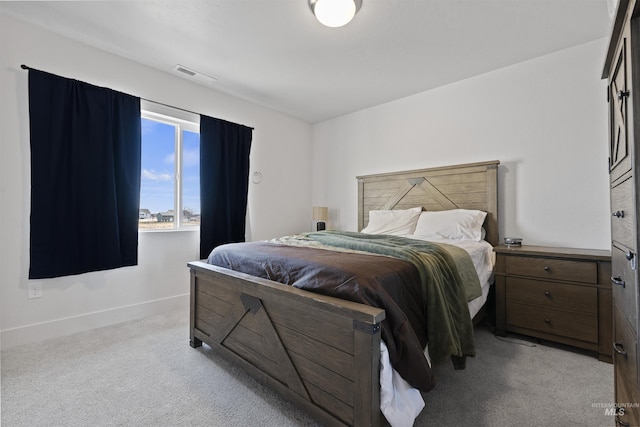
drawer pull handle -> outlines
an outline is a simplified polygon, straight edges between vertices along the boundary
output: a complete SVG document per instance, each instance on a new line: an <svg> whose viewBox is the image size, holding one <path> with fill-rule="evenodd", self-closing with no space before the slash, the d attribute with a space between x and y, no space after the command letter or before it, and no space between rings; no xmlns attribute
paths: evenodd
<svg viewBox="0 0 640 427"><path fill-rule="evenodd" d="M618 342L614 342L613 345L613 350L618 354L622 356L626 359L628 355L626 351L624 351L624 348L622 343Z"/></svg>
<svg viewBox="0 0 640 427"><path fill-rule="evenodd" d="M623 210L619 210L614 213L612 213L612 216L619 218L624 218L624 212Z"/></svg>
<svg viewBox="0 0 640 427"><path fill-rule="evenodd" d="M545 320L545 324L546 323L549 325L551 325L551 319L547 318L545 318L544 322Z"/></svg>
<svg viewBox="0 0 640 427"><path fill-rule="evenodd" d="M632 270L636 270L636 257L634 253L630 251L628 251L625 255L626 259L630 262Z"/></svg>
<svg viewBox="0 0 640 427"><path fill-rule="evenodd" d="M544 266L544 270L548 272L552 270L551 269L549 266Z"/></svg>
<svg viewBox="0 0 640 427"><path fill-rule="evenodd" d="M546 297L551 298L551 293L549 291L545 291L544 294Z"/></svg>
<svg viewBox="0 0 640 427"><path fill-rule="evenodd" d="M626 286L626 284L624 280L623 280L619 277L611 277L611 280L612 284L622 286L624 289Z"/></svg>

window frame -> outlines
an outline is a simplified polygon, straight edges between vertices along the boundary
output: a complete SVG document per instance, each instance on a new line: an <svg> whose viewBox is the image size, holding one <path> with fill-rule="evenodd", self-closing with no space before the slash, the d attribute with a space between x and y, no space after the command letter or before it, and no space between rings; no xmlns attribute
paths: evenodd
<svg viewBox="0 0 640 427"><path fill-rule="evenodd" d="M174 186L174 205L173 207L175 214L172 228L159 229L143 228L138 227L138 232L163 232L186 231L196 231L200 229L200 225L186 226L183 225L184 210L182 182L183 160L183 131L188 131L200 135L200 115L165 105L141 99L141 103L140 112L141 118L158 122L173 126L175 131L174 138L174 153L175 153L173 186Z"/></svg>

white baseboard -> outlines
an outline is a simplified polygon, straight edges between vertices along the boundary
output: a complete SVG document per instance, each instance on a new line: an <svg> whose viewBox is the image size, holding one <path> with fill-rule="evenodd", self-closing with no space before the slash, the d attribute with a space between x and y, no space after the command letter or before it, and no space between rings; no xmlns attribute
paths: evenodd
<svg viewBox="0 0 640 427"><path fill-rule="evenodd" d="M35 343L54 338L58 338L80 332L142 318L152 315L165 313L171 311L181 309L188 310L189 304L189 293L177 296L160 299L137 304L60 319L0 331L0 348L4 350L21 345Z"/></svg>

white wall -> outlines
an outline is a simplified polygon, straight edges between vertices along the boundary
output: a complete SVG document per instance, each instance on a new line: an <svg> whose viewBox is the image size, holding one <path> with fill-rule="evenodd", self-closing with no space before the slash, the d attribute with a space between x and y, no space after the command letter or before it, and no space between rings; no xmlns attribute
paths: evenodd
<svg viewBox="0 0 640 427"><path fill-rule="evenodd" d="M499 159L499 226L501 238L507 236L523 237L526 244L608 249L610 242L607 159L607 120L606 83L600 79L606 46L605 39L585 44L382 105L317 124L313 127L313 168L315 177L312 194L314 201L330 207L329 226L341 229L357 230L357 175Z"/></svg>
<svg viewBox="0 0 640 427"><path fill-rule="evenodd" d="M187 303L189 276L186 262L199 258L199 235L194 232L156 232L139 234L139 266L42 281L43 298L27 299L29 252L30 177L27 72L20 69L21 64L93 84L108 87L147 99L254 127L250 171L260 171L264 180L259 184L249 184L250 239L258 240L306 230L310 228L311 203L310 188L311 126L301 121L211 90L174 76L82 44L0 14L0 318L1 344L6 347L131 319Z"/></svg>
<svg viewBox="0 0 640 427"><path fill-rule="evenodd" d="M522 236L526 243L607 249L610 241L609 226L605 83L599 80L606 40L597 41L311 126L303 122L205 88L182 79L87 46L0 14L0 343L6 347L118 322L186 304L188 289L187 261L198 258L198 234L193 232L140 234L139 266L42 281L43 298L27 300L29 240L30 184L27 88L27 73L19 68L21 64L212 116L255 127L250 170L262 172L263 183L249 186L250 241L309 230L311 205L330 206L329 227L356 230L356 175L497 159L501 161L499 176L500 236Z"/></svg>

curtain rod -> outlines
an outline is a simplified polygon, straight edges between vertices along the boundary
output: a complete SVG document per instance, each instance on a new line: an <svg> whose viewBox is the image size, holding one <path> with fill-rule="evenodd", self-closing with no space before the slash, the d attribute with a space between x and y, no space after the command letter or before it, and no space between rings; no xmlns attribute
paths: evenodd
<svg viewBox="0 0 640 427"><path fill-rule="evenodd" d="M203 114L199 113L193 111L163 103L151 100L145 98L139 97L140 99L157 104L189 113L198 115L202 115ZM32 70L41 71L23 64L20 65L21 69L26 70ZM243 125L241 125L249 128L252 130L256 129L255 128L249 126ZM229 121L222 119L217 119L220 120ZM231 123L233 122L228 122Z"/></svg>

